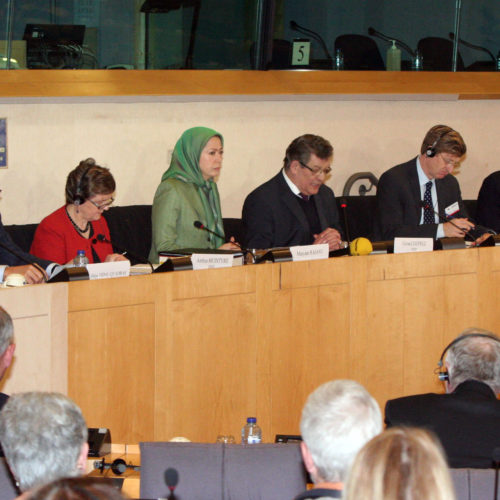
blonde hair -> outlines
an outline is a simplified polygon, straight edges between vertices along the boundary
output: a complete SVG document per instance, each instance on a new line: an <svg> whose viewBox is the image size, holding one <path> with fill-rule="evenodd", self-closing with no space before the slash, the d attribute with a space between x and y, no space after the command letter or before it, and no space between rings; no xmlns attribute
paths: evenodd
<svg viewBox="0 0 500 500"><path fill-rule="evenodd" d="M426 430L414 428L393 427L372 439L359 452L350 471L345 490L344 500L417 500L421 499L446 500L455 500L455 495L448 467L440 444L435 436Z"/></svg>

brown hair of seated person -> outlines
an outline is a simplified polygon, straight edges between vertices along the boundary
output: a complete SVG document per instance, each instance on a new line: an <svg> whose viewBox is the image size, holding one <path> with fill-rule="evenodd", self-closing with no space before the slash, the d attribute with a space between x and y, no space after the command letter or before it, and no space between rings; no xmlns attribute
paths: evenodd
<svg viewBox="0 0 500 500"><path fill-rule="evenodd" d="M436 437L425 429L413 428L393 427L370 440L359 452L350 470L345 489L344 500L416 500L420 499L445 500L455 500L455 495L447 463L442 448Z"/></svg>
<svg viewBox="0 0 500 500"><path fill-rule="evenodd" d="M99 478L79 477L77 478L63 478L41 486L30 492L24 496L24 500L122 500L125 498L117 489L108 482Z"/></svg>

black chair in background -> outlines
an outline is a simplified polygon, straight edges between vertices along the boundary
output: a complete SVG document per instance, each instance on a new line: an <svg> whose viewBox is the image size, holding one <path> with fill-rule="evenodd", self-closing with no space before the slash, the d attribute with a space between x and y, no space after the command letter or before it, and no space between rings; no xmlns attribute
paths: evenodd
<svg viewBox="0 0 500 500"><path fill-rule="evenodd" d="M365 35L351 34L345 34L337 37L335 41L335 52L339 49L342 51L344 58L344 70L385 70L385 65L377 45L373 39Z"/></svg>
<svg viewBox="0 0 500 500"><path fill-rule="evenodd" d="M271 60L265 69L290 69L291 65L291 58L292 44L290 41L281 39L273 39ZM255 69L255 43L250 46L250 60L252 69Z"/></svg>
<svg viewBox="0 0 500 500"><path fill-rule="evenodd" d="M453 51L453 42L448 39L437 37L427 37L419 40L417 48L419 53L423 59L423 69L426 71L452 71ZM457 58L457 71L464 71L464 63L459 51L458 53Z"/></svg>

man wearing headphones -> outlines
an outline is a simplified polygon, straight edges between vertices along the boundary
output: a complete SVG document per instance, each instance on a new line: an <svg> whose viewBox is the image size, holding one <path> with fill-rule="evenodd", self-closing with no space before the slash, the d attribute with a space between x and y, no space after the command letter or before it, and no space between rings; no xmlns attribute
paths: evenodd
<svg viewBox="0 0 500 500"><path fill-rule="evenodd" d="M493 466L493 450L500 446L500 400L496 399L500 391L500 338L488 331L470 327L445 348L438 363L439 369L445 364L445 371L439 371L439 378L445 382L446 394L435 394L431 393L400 398L387 401L385 409L385 423L389 426L403 425L423 427L434 431L440 440L447 455L450 467L488 468Z"/></svg>
<svg viewBox="0 0 500 500"><path fill-rule="evenodd" d="M377 223L378 239L391 240L397 237L426 237L435 239L445 237L464 237L468 231L474 228L474 224L467 219L467 215L462 199L458 182L451 173L461 162L466 152L466 145L458 132L445 125L436 125L428 131L422 143L420 155L409 161L391 168L380 177L377 188Z"/></svg>

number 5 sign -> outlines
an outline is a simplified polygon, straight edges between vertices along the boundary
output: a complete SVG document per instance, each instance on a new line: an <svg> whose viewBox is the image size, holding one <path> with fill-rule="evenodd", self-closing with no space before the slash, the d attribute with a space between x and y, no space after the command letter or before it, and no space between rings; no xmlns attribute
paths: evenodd
<svg viewBox="0 0 500 500"><path fill-rule="evenodd" d="M292 57L291 66L309 66L310 48L310 40L306 39L293 39Z"/></svg>

